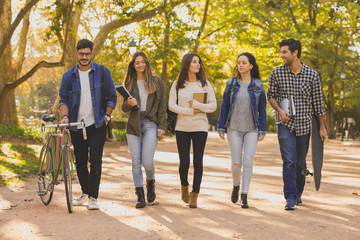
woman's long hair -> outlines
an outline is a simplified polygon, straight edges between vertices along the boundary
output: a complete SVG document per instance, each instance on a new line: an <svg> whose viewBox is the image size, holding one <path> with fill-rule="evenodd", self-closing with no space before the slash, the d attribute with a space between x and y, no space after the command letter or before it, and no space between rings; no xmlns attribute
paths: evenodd
<svg viewBox="0 0 360 240"><path fill-rule="evenodd" d="M131 59L128 66L126 76L124 82L125 87L130 91L131 91L133 86L136 82L137 79L137 75L134 64L135 63L135 59L140 56L144 59L146 64L145 73L145 77L144 81L145 87L147 93L150 94L154 93L155 91L159 89L155 76L152 74L152 70L148 59L144 52L139 51L134 54Z"/></svg>
<svg viewBox="0 0 360 240"><path fill-rule="evenodd" d="M206 71L204 67L203 63L199 55L198 55L194 53L189 53L184 55L182 60L181 67L179 74L177 78L177 84L176 89L178 90L185 87L185 82L188 78L188 74L189 68L193 58L195 56L199 58L200 68L198 73L196 73L196 77L201 83L203 88L206 84L207 86L206 77Z"/></svg>
<svg viewBox="0 0 360 240"><path fill-rule="evenodd" d="M249 63L253 65L253 68L252 68L250 73L251 77L255 78L260 79L259 67L258 66L255 58L252 54L248 53L244 52L246 53L242 53L237 57L237 61L236 66L233 71L233 76L241 78L241 75L238 69L238 61L239 57L244 56L246 56L248 59Z"/></svg>

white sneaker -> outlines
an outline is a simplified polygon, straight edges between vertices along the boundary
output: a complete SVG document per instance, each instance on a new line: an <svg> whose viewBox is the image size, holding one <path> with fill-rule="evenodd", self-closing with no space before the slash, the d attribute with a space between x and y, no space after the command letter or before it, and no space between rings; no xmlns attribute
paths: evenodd
<svg viewBox="0 0 360 240"><path fill-rule="evenodd" d="M86 194L82 193L80 197L74 200L73 201L73 206L80 206L84 204L84 203L88 201L87 196Z"/></svg>
<svg viewBox="0 0 360 240"><path fill-rule="evenodd" d="M92 197L90 197L89 200L88 205L88 209L91 210L95 210L99 209L99 207L97 203L97 199L96 199Z"/></svg>

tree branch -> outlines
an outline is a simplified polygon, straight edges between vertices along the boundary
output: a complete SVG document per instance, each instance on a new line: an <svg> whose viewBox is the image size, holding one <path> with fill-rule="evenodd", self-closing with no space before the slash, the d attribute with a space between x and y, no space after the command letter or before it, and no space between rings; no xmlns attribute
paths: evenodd
<svg viewBox="0 0 360 240"><path fill-rule="evenodd" d="M25 54L26 48L27 38L30 22L30 17L29 19L30 13L30 11L24 16L23 21L21 32L20 34L18 54L14 69L15 69L15 76L19 77L18 76L18 75L21 71L24 59L25 59ZM27 0L26 3L27 4L30 0Z"/></svg>
<svg viewBox="0 0 360 240"><path fill-rule="evenodd" d="M2 42L0 46L0 58L1 58L3 54L6 47L10 42L13 34L21 21L32 7L40 0L30 0L30 2L29 3L25 5L25 7L21 9L13 23L11 25L7 32L4 36Z"/></svg>
<svg viewBox="0 0 360 240"><path fill-rule="evenodd" d="M265 30L269 30L267 28L259 24L251 22L252 21L244 20L241 20L233 22L233 24L240 23L247 23L261 28ZM226 23L225 21L223 26L216 29L211 32L203 37L202 36L202 40L210 36L216 32L217 32L227 27L229 27L228 20Z"/></svg>
<svg viewBox="0 0 360 240"><path fill-rule="evenodd" d="M4 101L7 92L14 89L24 82L26 81L36 73L38 69L43 68L50 68L64 66L64 62L63 61L51 63L51 62L44 61L40 61L28 72L23 76L17 80L11 83L6 84L3 88L0 94L0 102Z"/></svg>
<svg viewBox="0 0 360 240"><path fill-rule="evenodd" d="M197 53L198 48L200 44L200 38L203 31L205 27L207 16L208 9L210 0L207 0L206 3L204 11L203 20L201 25L196 39L195 44L193 51L195 53Z"/></svg>
<svg viewBox="0 0 360 240"><path fill-rule="evenodd" d="M298 32L299 33L301 33L301 31L298 24L294 14L291 7L290 0L288 0L287 6L289 11L291 15L291 17L296 29Z"/></svg>
<svg viewBox="0 0 360 240"><path fill-rule="evenodd" d="M163 5L147 11L141 11L133 13L130 18L126 18L118 19L104 25L100 28L100 31L94 40L94 51L93 51L95 56L99 53L105 41L110 33L111 32L119 28L135 22L139 22L145 20L165 11L166 10L166 6L164 3ZM178 1L174 1L170 2L167 6L173 8L176 6L181 4L187 2L186 0L176 0Z"/></svg>

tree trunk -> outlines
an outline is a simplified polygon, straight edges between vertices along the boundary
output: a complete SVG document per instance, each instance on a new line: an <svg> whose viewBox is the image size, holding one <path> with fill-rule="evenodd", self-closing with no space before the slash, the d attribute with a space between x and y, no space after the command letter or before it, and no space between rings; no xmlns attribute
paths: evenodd
<svg viewBox="0 0 360 240"><path fill-rule="evenodd" d="M162 79L164 83L165 90L167 90L168 74L167 72L168 68L168 60L169 48L170 30L170 17L168 12L167 9L164 13L165 17L166 25L164 33L164 55L162 67ZM164 3L165 6L167 6L167 0L165 0ZM165 91L166 94L167 95L168 91ZM168 96L165 98L168 99Z"/></svg>
<svg viewBox="0 0 360 240"><path fill-rule="evenodd" d="M336 132L334 129L335 126L334 117L335 104L334 97L334 89L333 91L334 83L332 82L330 82L328 86L327 99L328 99L327 110L327 115L326 120L325 122L328 134L328 138L331 139L337 138L336 137Z"/></svg>
<svg viewBox="0 0 360 240"><path fill-rule="evenodd" d="M77 34L80 21L82 10L75 7L75 11L71 11L71 20L66 24L69 26L69 30L66 34L66 27L64 30L64 36L67 34L67 38L65 42L65 49L63 54L64 56L64 73L73 67L77 64L77 59L75 55L76 53ZM53 105L53 106L52 110L54 114L59 112L59 106L58 108L60 98L59 95L58 95Z"/></svg>
<svg viewBox="0 0 360 240"><path fill-rule="evenodd" d="M205 27L207 16L208 9L210 0L207 0L205 6L203 18L202 23L199 30L195 44L195 46L193 50L194 53L197 53L200 43L201 35Z"/></svg>
<svg viewBox="0 0 360 240"><path fill-rule="evenodd" d="M17 124L17 115L15 103L15 91L11 90L6 93L6 97L0 101L0 123L8 125L12 125ZM0 89L1 91L6 84L13 81L16 78L13 74L12 55L11 44L7 44L0 59ZM2 13L0 16L0 39L2 40L4 37L11 24L12 13L11 4L11 0L5 0L2 5Z"/></svg>

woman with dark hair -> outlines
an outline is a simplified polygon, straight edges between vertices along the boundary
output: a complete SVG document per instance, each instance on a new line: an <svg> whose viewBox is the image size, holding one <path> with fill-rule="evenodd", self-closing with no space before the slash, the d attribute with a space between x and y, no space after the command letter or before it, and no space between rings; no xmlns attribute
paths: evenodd
<svg viewBox="0 0 360 240"><path fill-rule="evenodd" d="M122 106L123 112L131 112L128 119L126 132L128 144L132 160L132 170L136 193L137 197L136 208L142 208L146 206L143 185L142 165L146 174L147 200L150 204L156 199L155 188L155 171L153 159L159 137L163 136L165 132L166 117L165 110L165 93L163 81L158 77L153 75L148 58L143 52L136 52L129 63L125 79L124 84L132 96L125 100Z"/></svg>
<svg viewBox="0 0 360 240"><path fill-rule="evenodd" d="M260 79L259 68L253 55L249 53L241 53L237 59L237 66L234 70L234 77L228 80L224 91L221 105L220 114L218 121L218 133L221 139L225 139L226 132L231 154L231 168L233 180L233 190L231 196L231 200L234 204L238 201L240 184L241 169L242 167L241 204L242 208L248 208L247 195L253 171L253 161L258 141L262 141L266 133L266 98L263 84ZM241 155L244 147L244 155Z"/></svg>
<svg viewBox="0 0 360 240"><path fill-rule="evenodd" d="M185 55L182 60L181 69L176 81L172 85L169 98L169 109L178 114L175 130L176 132L176 139L179 155L180 162L179 171L181 183L182 200L186 203L189 203L190 208L197 208L197 200L200 189L203 171L203 156L207 138L208 126L208 121L206 113L210 113L215 111L217 106L214 92L210 82L206 80L206 72L203 63L197 54L191 53ZM193 147L193 162L194 172L192 193L189 193L188 173L190 162L190 147L192 141ZM206 98L203 103L193 99L194 93L203 93Z"/></svg>

